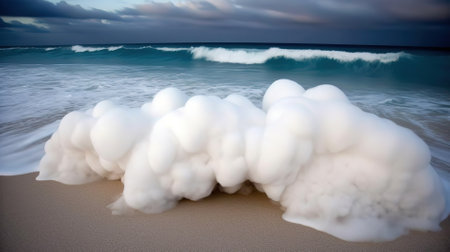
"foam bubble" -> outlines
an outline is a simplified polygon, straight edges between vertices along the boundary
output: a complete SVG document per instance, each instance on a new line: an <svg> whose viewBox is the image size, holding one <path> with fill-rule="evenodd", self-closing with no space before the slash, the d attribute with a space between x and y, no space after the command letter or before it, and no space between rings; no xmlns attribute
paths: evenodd
<svg viewBox="0 0 450 252"><path fill-rule="evenodd" d="M126 108L107 101L100 102L92 110L71 112L63 118L57 130L46 144L44 156L39 167L39 180L54 180L69 184L82 184L103 178L123 180L124 188L122 196L110 206L114 214L128 213L137 210L147 213L158 213L174 207L179 199L199 200L209 195L217 184L224 192L235 193L248 181L274 201L278 201L285 211L283 218L288 221L309 226L346 240L355 241L383 241L395 239L411 230L439 230L439 223L449 215L449 183L442 182L430 164L430 154L427 145L411 131L390 121L365 112L352 105L342 91L332 85L322 85L306 90L293 81L282 79L274 82L265 93L262 110L243 96L232 94L224 99L213 96L195 96L190 98L178 89L168 88L157 93L152 101L137 109Z"/></svg>
<svg viewBox="0 0 450 252"><path fill-rule="evenodd" d="M283 79L281 79L274 82L268 89L265 93L263 100L263 108L266 112L270 107L271 105L284 98L291 97L302 97L305 90L299 85L294 81Z"/></svg>

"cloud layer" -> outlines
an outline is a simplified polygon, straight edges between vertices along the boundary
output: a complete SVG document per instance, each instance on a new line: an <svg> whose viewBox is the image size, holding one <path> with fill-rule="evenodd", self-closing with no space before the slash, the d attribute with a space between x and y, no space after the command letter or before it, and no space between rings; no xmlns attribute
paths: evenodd
<svg viewBox="0 0 450 252"><path fill-rule="evenodd" d="M449 46L450 40L447 35L450 30L450 5L449 1L433 0L429 1L423 0L376 1L372 0L356 1L307 0L303 1L285 0L278 1L260 0L208 0L160 1L134 5L113 11L86 8L62 1L54 4L44 0L1 0L0 5L0 16L6 22L4 17L23 17L32 18L48 27L47 33L38 37L32 29L20 29L9 23L13 26L1 25L0 34L8 34L14 36L0 39L0 44L23 44L31 40L37 44L48 43L53 44L100 43L209 41L214 42L279 42L322 43L379 44L433 46Z"/></svg>

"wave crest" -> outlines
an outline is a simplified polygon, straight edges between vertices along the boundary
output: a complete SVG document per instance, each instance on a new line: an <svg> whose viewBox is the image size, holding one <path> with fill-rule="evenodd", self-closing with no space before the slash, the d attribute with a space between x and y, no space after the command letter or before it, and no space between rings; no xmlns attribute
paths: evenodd
<svg viewBox="0 0 450 252"><path fill-rule="evenodd" d="M165 47L151 47L153 48L160 51L171 52L185 51L189 51L193 48L181 48Z"/></svg>
<svg viewBox="0 0 450 252"><path fill-rule="evenodd" d="M273 47L266 49L234 48L199 46L181 47L159 46L146 45L137 47L133 46L120 45L110 46L90 46L74 45L68 48L77 53L93 52L102 51L107 51L112 52L120 49L129 50L154 50L166 53L184 52L191 55L193 60L203 60L220 63L245 64L263 64L273 59L283 59L294 60L300 62L311 60L326 59L332 60L341 63L350 63L360 61L371 63L379 63L386 64L396 62L402 57L408 57L411 55L402 51L396 52L386 52L382 53L368 52L353 52L337 50L305 49L292 49ZM66 49L66 47L49 47L45 48L23 47L13 47L11 48L0 48L0 50L17 50L38 49L46 51L52 51L58 49Z"/></svg>
<svg viewBox="0 0 450 252"><path fill-rule="evenodd" d="M298 61L303 61L312 59L325 58L342 62L352 62L361 60L367 62L391 63L399 60L401 56L406 56L406 53L402 52L382 53L360 52L351 52L332 50L297 49L285 49L274 47L264 50L244 49L211 48L202 46L200 47L192 47L188 49L193 55L193 59L204 59L210 61L222 63L253 64L262 64L271 59L280 58L292 59ZM181 48L176 48L177 50L181 50Z"/></svg>
<svg viewBox="0 0 450 252"><path fill-rule="evenodd" d="M75 45L71 47L71 50L77 53L86 52L94 52L103 50L114 51L118 50L119 49L123 48L123 46L118 46L100 47L88 47L77 45Z"/></svg>

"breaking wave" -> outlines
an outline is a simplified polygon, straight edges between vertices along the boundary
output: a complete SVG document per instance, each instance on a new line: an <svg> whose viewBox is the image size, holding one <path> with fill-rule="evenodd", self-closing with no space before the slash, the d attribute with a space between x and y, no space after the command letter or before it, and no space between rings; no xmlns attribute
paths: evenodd
<svg viewBox="0 0 450 252"><path fill-rule="evenodd" d="M273 59L283 58L298 61L303 61L315 59L328 59L343 63L362 61L370 63L381 63L386 64L396 62L402 57L406 57L410 55L404 52L388 52L384 53L364 52L351 52L335 50L303 49L289 49L274 47L266 49L244 49L234 48L212 47L201 46L183 47L156 47L152 46L128 47L122 45L118 46L100 47L91 47L78 45L74 45L70 49L77 53L89 52L106 51L112 52L120 49L131 50L155 50L168 53L181 52L186 52L192 55L192 59L200 59L213 62L222 63L247 64L263 64ZM56 48L47 48L46 51L53 50Z"/></svg>
<svg viewBox="0 0 450 252"><path fill-rule="evenodd" d="M165 47L151 47L157 50L163 51L166 52L170 52L187 51L191 51L191 49L189 48L181 48Z"/></svg>
<svg viewBox="0 0 450 252"><path fill-rule="evenodd" d="M71 50L77 53L88 52L93 52L105 50L111 51L115 51L119 49L123 48L123 46L119 46L101 47L88 47L77 45L75 45L71 47Z"/></svg>
<svg viewBox="0 0 450 252"><path fill-rule="evenodd" d="M272 59L281 58L290 59L298 61L310 60L311 59L325 58L342 62L351 62L358 61L388 63L396 62L403 56L407 56L407 54L403 52L378 53L364 52L351 52L332 50L297 49L285 49L274 47L267 49L231 49L219 47L215 48L201 46L199 47L182 48L162 47L156 47L154 48L161 51L170 52L187 51L191 53L194 59L202 59L214 62L225 63L250 64L262 64Z"/></svg>
<svg viewBox="0 0 450 252"><path fill-rule="evenodd" d="M157 59L161 56L179 59L203 60L211 62L221 63L244 64L248 65L255 64L264 64L272 60L277 59L293 60L299 62L306 62L312 60L331 60L340 63L351 63L359 61L369 63L376 63L387 64L396 62L403 58L410 58L411 54L402 51L396 52L380 52L360 51L360 52L340 50L312 49L300 49L272 47L268 48L235 48L200 46L175 47L165 46L143 45L138 46L133 45L90 46L74 45L69 47L65 46L57 47L22 47L0 48L4 52L11 51L15 51L19 54L26 53L27 51L37 53L35 52L51 53L51 55L57 55L59 51L65 55L69 49L74 53L85 53L102 52L102 57L118 57L118 55L113 53L119 49L124 50L120 57L129 57L134 60L136 51L140 51L147 56L147 60Z"/></svg>

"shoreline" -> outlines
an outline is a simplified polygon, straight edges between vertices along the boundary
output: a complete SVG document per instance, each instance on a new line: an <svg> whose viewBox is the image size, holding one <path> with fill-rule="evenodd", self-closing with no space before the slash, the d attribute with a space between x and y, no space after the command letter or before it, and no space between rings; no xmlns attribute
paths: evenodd
<svg viewBox="0 0 450 252"><path fill-rule="evenodd" d="M381 250L402 251L446 251L450 246L450 217L441 222L441 232L422 232L414 231L393 241L381 243L363 243L347 242L311 228L286 222L281 218L282 212L279 206L274 204L262 193L254 192L247 196L239 194L232 195L216 192L206 198L196 202L185 200L180 201L176 207L160 214L143 214L139 213L129 216L114 216L106 206L113 202L122 191L123 187L119 181L101 181L83 185L70 186L51 181L35 181L36 173L14 176L0 176L1 207L0 216L1 235L0 240L0 250L5 251L27 250L42 251L51 249L57 251L70 249L104 251L147 250L209 250L224 250L228 251L245 250L255 251L268 250L306 251L313 250L377 251Z"/></svg>

